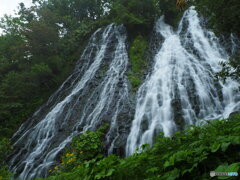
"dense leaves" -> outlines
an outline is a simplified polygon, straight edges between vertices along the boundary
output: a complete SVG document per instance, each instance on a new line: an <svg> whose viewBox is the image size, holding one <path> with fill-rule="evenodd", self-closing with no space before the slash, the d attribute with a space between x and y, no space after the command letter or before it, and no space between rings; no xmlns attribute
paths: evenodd
<svg viewBox="0 0 240 180"><path fill-rule="evenodd" d="M240 10L239 12L240 5L240 1L238 0L210 0L212 1L206 0L195 1L197 6L201 13L209 18L209 25L214 28L216 32L221 33L229 34L229 32L236 34L238 36L240 36L239 32L240 26L240 21L239 23L240 15Z"/></svg>
<svg viewBox="0 0 240 180"><path fill-rule="evenodd" d="M239 159L240 155L239 153L240 141L239 133L240 127L240 114L231 116L228 120L210 121L201 127L190 127L183 132L178 132L172 137L167 137L159 136L153 148L145 150L141 153L136 153L129 157L123 159L114 155L103 157L100 152L91 159L87 158L90 151L82 153L80 157L75 156L74 162L70 169L54 176L49 177L48 179L80 179L88 180L97 179L108 179L117 180L134 179L138 180L145 179L151 180L161 179L165 180L184 179L209 179L209 175L210 171L223 172L237 172L240 167ZM92 135L84 135L80 136L81 142L88 141L91 136L93 144L99 144L96 139L98 132L93 136L94 132L91 132ZM78 147L79 145L73 143L73 147ZM88 144L89 148L93 147L95 145ZM230 177L223 177L226 179L234 179ZM88 161L83 161L85 155L87 160Z"/></svg>
<svg viewBox="0 0 240 180"><path fill-rule="evenodd" d="M103 146L104 134L105 134L108 127L108 124L104 124L96 131L95 132L89 131L84 132L83 134L74 138L69 148L65 150L65 151L61 158L61 163L57 165L51 169L49 171L50 174L59 174L61 177L61 173L70 171L75 168L83 166L84 163L86 163L87 167L90 167L92 162L95 163L98 159L102 159L103 157L104 151Z"/></svg>
<svg viewBox="0 0 240 180"><path fill-rule="evenodd" d="M138 35L132 42L130 47L129 50L129 59L131 66L131 72L129 72L128 76L130 83L131 81L132 88L135 92L141 83L143 78L142 77L143 73L146 69L147 65L147 59L145 54L147 46L147 42L145 38L141 35Z"/></svg>
<svg viewBox="0 0 240 180"><path fill-rule="evenodd" d="M12 174L8 170L8 168L4 162L5 159L8 154L12 149L12 148L8 139L6 138L1 138L0 136L0 179L10 179L10 178Z"/></svg>
<svg viewBox="0 0 240 180"><path fill-rule="evenodd" d="M151 25L153 22L154 18L156 18L158 14L157 2L159 1L155 0L144 0L140 1L132 0L114 0L110 1L110 3L111 8L110 15L115 18L117 23L123 23L127 25L140 24Z"/></svg>
<svg viewBox="0 0 240 180"><path fill-rule="evenodd" d="M232 55L228 62L223 62L221 63L222 67L223 67L221 71L217 73L217 77L221 79L225 82L227 77L229 77L238 81L240 81L240 54L235 54L233 55Z"/></svg>

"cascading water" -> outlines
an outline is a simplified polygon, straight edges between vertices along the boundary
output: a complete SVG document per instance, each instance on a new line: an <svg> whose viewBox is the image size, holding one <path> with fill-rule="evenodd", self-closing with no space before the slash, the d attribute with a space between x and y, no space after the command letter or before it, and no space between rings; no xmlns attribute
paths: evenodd
<svg viewBox="0 0 240 180"><path fill-rule="evenodd" d="M13 138L14 144L14 151L11 157L8 161L12 171L17 174L20 179L32 179L36 177L46 177L48 174L47 170L56 163L57 156L71 140L75 136L87 130L96 130L103 122L110 122L110 127L106 137L106 143L110 153L117 147L126 145L114 142L124 138L124 122L119 122L119 117L129 114L128 89L127 80L125 76L125 72L128 64L128 57L126 49L126 34L125 29L122 25L118 26L112 24L104 29L100 29L95 32L91 38L78 63L74 72L50 98L47 103L40 108L27 122L23 124ZM126 141L127 135L122 142Z"/></svg>
<svg viewBox="0 0 240 180"><path fill-rule="evenodd" d="M194 7L190 7L184 14L176 33L169 25L164 23L164 19L162 16L157 22L155 28L156 34L163 40L157 53L154 58L154 64L152 72L148 76L145 82L140 88L138 92L137 102L135 114L130 133L127 140L126 150L126 154L130 155L136 151L140 146L147 143L152 145L154 137L161 131L164 131L165 136L169 136L175 131L182 128L184 124L195 124L204 120L208 120L228 117L231 112L239 110L240 104L240 95L238 90L239 84L233 81L228 79L225 85L215 79L214 74L221 70L220 62L228 59L227 53L218 45L218 40L213 33L203 28Z"/></svg>

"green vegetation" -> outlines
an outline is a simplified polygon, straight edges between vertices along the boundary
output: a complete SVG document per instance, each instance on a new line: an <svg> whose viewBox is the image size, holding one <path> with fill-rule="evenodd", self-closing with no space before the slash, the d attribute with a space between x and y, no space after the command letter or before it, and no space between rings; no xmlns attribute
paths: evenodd
<svg viewBox="0 0 240 180"><path fill-rule="evenodd" d="M103 124L98 130L94 132L90 131L87 131L81 135L74 138L69 148L65 150L61 158L61 162L60 164L55 166L51 169L49 171L50 175L51 174L59 175L61 177L63 173L68 172L81 166L83 162L91 161L96 158L103 158L104 149L103 148L103 143L105 132L108 128L108 124Z"/></svg>
<svg viewBox="0 0 240 180"><path fill-rule="evenodd" d="M165 19L165 21L166 23L171 25L172 26L176 29L178 27L179 21L181 18L185 9L187 9L188 6L186 6L191 4L185 4L180 7L177 5L176 1L179 1L177 0L161 0L158 2L160 9L161 7L161 14L163 14ZM183 0L179 0L181 1Z"/></svg>
<svg viewBox="0 0 240 180"><path fill-rule="evenodd" d="M5 179L10 179L10 178L12 174L8 171L8 167L7 166L4 162L5 159L8 154L12 149L12 148L8 139L6 138L1 138L0 136L0 180Z"/></svg>
<svg viewBox="0 0 240 180"><path fill-rule="evenodd" d="M200 0L195 2L198 10L205 16L209 18L209 23L208 21L209 26L213 28L216 33L219 33L227 35L230 33L236 34L239 38L240 34L239 30L240 28L240 20L239 22L240 14L239 8L240 6L240 1L238 0L210 0L212 1L206 0Z"/></svg>
<svg viewBox="0 0 240 180"><path fill-rule="evenodd" d="M172 137L163 137L163 135L159 136L153 148L149 149L147 145L142 146L143 151L142 153L138 153L126 158L120 158L115 155L103 156L101 151L96 151L93 147L97 147L101 150L99 147L101 140L101 136L98 135L99 131L95 132L89 132L75 139L75 143L73 143L67 154L62 155L62 159L69 158L61 162L65 164L60 165L60 170L55 172L52 176L46 179L53 180L59 180L63 179L66 180L77 179L82 180L103 179L122 180L129 179L134 180L149 179L161 179L165 180L184 179L209 179L209 171L224 172L238 172L240 168L239 156L240 140L239 134L240 128L240 114L232 115L228 120L208 121L204 126L200 127L192 126L182 132L178 132ZM223 178L224 179L235 179L230 177ZM68 167L68 169L64 171L64 167Z"/></svg>
<svg viewBox="0 0 240 180"><path fill-rule="evenodd" d="M147 62L145 54L147 46L147 39L140 35L136 37L131 44L130 48L129 49L129 60L131 67L131 71L128 75L129 81L130 81L133 88L133 91L136 91L139 86L142 82L143 77L143 72L146 70Z"/></svg>
<svg viewBox="0 0 240 180"><path fill-rule="evenodd" d="M123 23L128 26L133 26L138 24L147 25L152 25L155 19L159 13L159 9L157 4L159 0L143 0L139 1L135 0L109 0L110 6L109 6L111 10L109 14L112 21L121 24Z"/></svg>
<svg viewBox="0 0 240 180"><path fill-rule="evenodd" d="M222 62L221 64L223 68L221 69L223 70L217 73L217 77L223 80L224 81L225 81L227 77L231 77L231 78L236 80L239 81L240 81L240 54L230 56L229 62Z"/></svg>

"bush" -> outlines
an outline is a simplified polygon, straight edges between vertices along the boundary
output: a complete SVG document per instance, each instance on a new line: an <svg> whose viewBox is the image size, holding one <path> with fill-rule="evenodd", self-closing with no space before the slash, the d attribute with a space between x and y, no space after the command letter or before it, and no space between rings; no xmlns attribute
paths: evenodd
<svg viewBox="0 0 240 180"><path fill-rule="evenodd" d="M8 169L8 168L5 163L5 161L9 153L12 149L12 145L11 147L9 139L5 138L0 138L0 180L2 180L6 179L6 180L10 179L11 175L12 175Z"/></svg>
<svg viewBox="0 0 240 180"><path fill-rule="evenodd" d="M12 176L12 173L9 171L7 166L1 166L0 169L0 180L10 180Z"/></svg>
<svg viewBox="0 0 240 180"><path fill-rule="evenodd" d="M232 1L226 0L210 0L212 1L206 0L202 0L200 1L196 1L196 5L199 11L206 17L208 17L209 21L209 26L213 28L217 33L223 33L228 34L233 33L237 35L239 37L240 22L239 19L240 13L239 9L240 1L238 0L230 0Z"/></svg>
<svg viewBox="0 0 240 180"><path fill-rule="evenodd" d="M137 89L140 85L142 81L143 77L143 73L146 69L147 63L145 55L145 53L147 46L147 41L142 35L138 35L132 42L129 51L129 59L131 67L131 71L128 75L129 80L131 83L133 87L133 91L136 91Z"/></svg>
<svg viewBox="0 0 240 180"><path fill-rule="evenodd" d="M5 138L0 138L0 165L2 161L3 162L4 162L8 154L12 149L12 147L11 147L9 139Z"/></svg>
<svg viewBox="0 0 240 180"><path fill-rule="evenodd" d="M70 146L64 153L61 157L61 164L57 165L48 171L52 174L61 174L61 173L70 171L77 168L82 167L87 161L88 165L92 163L89 162L94 162L99 159L103 158L103 143L104 133L108 127L108 124L106 124L102 126L95 132L91 131L87 131L85 132L81 135L74 138Z"/></svg>
<svg viewBox="0 0 240 180"><path fill-rule="evenodd" d="M229 77L235 80L240 81L240 54L236 54L231 56L228 62L223 62L221 63L222 67L222 70L221 71L217 73L217 78L218 78L224 81L225 83L225 80Z"/></svg>

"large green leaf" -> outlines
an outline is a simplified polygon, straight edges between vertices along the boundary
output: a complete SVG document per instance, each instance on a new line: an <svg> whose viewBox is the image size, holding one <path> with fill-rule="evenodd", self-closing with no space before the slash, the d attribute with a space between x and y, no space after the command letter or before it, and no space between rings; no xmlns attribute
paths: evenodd
<svg viewBox="0 0 240 180"><path fill-rule="evenodd" d="M175 170L170 171L165 173L163 177L161 179L169 180L173 180L177 179L180 175L180 171L176 168L173 169Z"/></svg>
<svg viewBox="0 0 240 180"><path fill-rule="evenodd" d="M215 152L218 151L218 150L221 146L222 145L216 142L211 146L211 152Z"/></svg>
<svg viewBox="0 0 240 180"><path fill-rule="evenodd" d="M234 163L229 165L225 163L226 164L223 164L219 166L215 169L215 172L228 172L226 173L231 172L238 172L240 167L240 163ZM231 177L225 176L221 177L218 178L220 179L228 179Z"/></svg>
<svg viewBox="0 0 240 180"><path fill-rule="evenodd" d="M231 143L229 142L227 143L222 143L221 148L223 152L225 152L227 148L228 148Z"/></svg>

